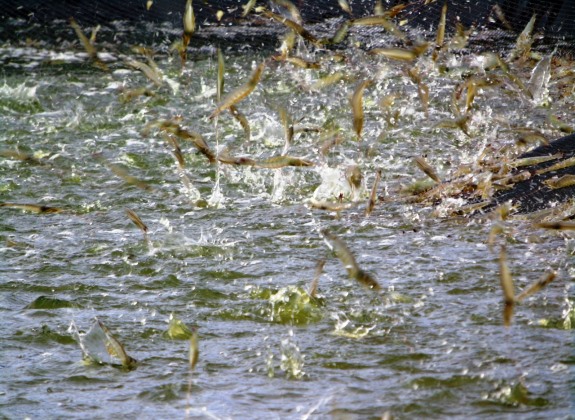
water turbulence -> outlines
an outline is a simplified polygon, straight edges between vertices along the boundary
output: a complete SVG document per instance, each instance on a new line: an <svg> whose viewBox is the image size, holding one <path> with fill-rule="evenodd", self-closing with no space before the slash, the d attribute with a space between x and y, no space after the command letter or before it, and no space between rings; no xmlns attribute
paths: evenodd
<svg viewBox="0 0 575 420"><path fill-rule="evenodd" d="M573 63L569 56L548 48L535 49L530 27L496 53L473 39L486 36L479 28L445 29L449 6L435 17L440 33L402 26L397 7L360 17L353 4L341 1L347 16L309 25L290 1L274 1L269 9L247 2L239 12L273 34L272 48L240 48L222 39L217 46L200 44L202 31L216 30L192 13L200 6L188 1L178 24L147 28L165 34L160 42L119 44L102 39L79 19L66 22L71 41L52 43L38 39L14 39L0 46L3 80L0 90L0 306L4 329L0 410L5 417L80 416L259 418L375 418L524 416L567 417L573 412L574 342L574 208ZM225 23L228 9L217 12Z"/></svg>

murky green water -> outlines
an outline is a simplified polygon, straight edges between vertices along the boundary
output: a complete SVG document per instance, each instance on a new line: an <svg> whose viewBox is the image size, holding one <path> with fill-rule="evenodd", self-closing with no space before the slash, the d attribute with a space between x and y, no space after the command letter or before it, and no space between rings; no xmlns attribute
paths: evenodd
<svg viewBox="0 0 575 420"><path fill-rule="evenodd" d="M573 284L573 235L533 230L528 220L508 220L507 258L518 291L552 268L560 274L546 289L516 307L512 327L504 328L497 252L490 252L486 243L492 223L488 218L440 218L428 207L394 201L399 187L423 178L411 158L425 154L443 177L461 163L472 161L480 149L514 143L508 126L528 126L542 130L551 138L562 135L545 120L549 110L522 98L514 86L483 90L472 113L468 137L458 130L433 128L449 116L450 93L469 67L469 56L452 56L449 73L439 74L425 58L420 67L430 88L430 113L426 119L415 87L398 64L354 50L341 64L330 61L328 52L311 58L323 59L322 70L305 70L270 61L258 88L239 107L251 124L251 139L247 142L239 124L224 112L216 124L207 118L215 108L216 55L193 60L181 74L178 57L158 56L157 63L171 83L155 90L155 96L120 102L120 89L146 86L146 77L115 60L108 74L83 63L81 54L7 48L2 49L4 86L0 88L0 149L33 154L37 161L0 158L0 202L31 203L65 209L57 214L38 214L0 207L0 303L2 331L0 413L7 418L69 417L126 418L378 418L388 412L395 418L434 417L484 417L571 418L574 409ZM227 147L231 154L261 159L280 154L285 142L277 107L285 106L300 130L287 152L313 161L316 166L276 169L211 164L188 143L181 142L192 192L184 187L169 145L156 130L143 135L146 123L181 116L181 125L202 134L212 149ZM72 322L86 332L98 316L140 363L136 370L82 363L82 351L68 328ZM366 178L359 199L365 201L378 167L384 169L379 201L370 217L365 217L363 204L339 214L309 208L308 198L327 199L350 193L344 174L349 165L358 164ZM379 294L354 283L318 233L325 228L338 235L354 253L360 266L378 280L383 290ZM188 341L165 338L171 315L198 327L200 358L193 374L188 367ZM253 67L269 55L238 55L225 50L227 92L246 81ZM353 135L349 96L359 81L369 77L376 81L364 94L365 126L361 143ZM572 123L573 93L562 96L551 83L552 113ZM146 191L115 176L107 165L116 164L150 186ZM306 295L319 259L327 259L319 284L319 300ZM387 124L380 100L394 94L397 124ZM149 243L125 214L126 207L136 211L149 228ZM325 134L335 128L343 140L325 155L320 154ZM337 71L345 77L339 82L321 89L311 89L320 78ZM41 296L58 299L43 308Z"/></svg>

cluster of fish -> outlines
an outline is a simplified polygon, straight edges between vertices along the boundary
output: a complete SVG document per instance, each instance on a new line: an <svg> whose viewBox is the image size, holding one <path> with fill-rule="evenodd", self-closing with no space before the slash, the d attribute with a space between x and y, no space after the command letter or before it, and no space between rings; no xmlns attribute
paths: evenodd
<svg viewBox="0 0 575 420"><path fill-rule="evenodd" d="M331 47L343 43L351 30L360 27L381 27L394 38L396 46L369 50L369 56L381 56L405 66L406 73L416 87L422 110L428 114L430 90L417 61L428 54L439 69L441 61L448 51L465 47L471 31L458 25L451 41L446 40L447 5L442 8L435 41L412 41L407 33L394 22L394 18L402 9L401 5L385 11L378 1L373 16L351 18L343 23L331 37L319 38L306 29L296 6L288 0L273 0L289 12L287 17L262 7L255 7L255 0L244 6L245 14L252 12L285 26L288 32L281 41L280 53L261 62L244 84L224 95L225 64L222 52L218 49L217 84L217 104L208 117L217 126L219 118L227 112L239 122L248 140L251 132L249 123L238 107L258 86L267 67L273 62L283 62L307 70L320 69L323 63L300 57L295 44L301 43L324 52L333 60L346 60L345 55ZM514 152L507 147L494 150L487 148L479 154L475 163L457 168L448 180L443 180L423 156L416 157L413 163L433 181L403 200L437 204L447 197L466 197L470 206L453 209L457 213L471 213L491 206L498 190L513 190L515 185L532 177L559 170L559 166L549 166L534 173L515 170L551 162L564 168L575 165L575 159L564 160L562 154L517 158L511 158ZM483 63L483 73L469 76L454 88L451 99L452 118L436 124L438 129L457 129L469 136L468 124L478 95L482 90L508 84L528 100L538 100L542 87L549 81L552 56L541 58L532 71L531 79L525 84L509 63L524 65L532 60L531 48L534 17L519 37L515 47L506 59L495 53L481 53L477 59ZM268 169L278 169L286 167L311 167L317 164L306 158L287 155L295 132L295 125L287 111L283 108L278 112L284 129L285 145L281 154L263 159L246 156L234 156L227 150L217 150L209 146L202 134L186 128L180 118L164 119L148 122L141 134L159 133L173 149L182 182L190 188L191 184L184 171L185 161L180 142L188 142L212 165L229 165ZM344 266L350 278L371 290L380 291L381 287L375 278L359 266L353 254L344 241L324 228L319 234ZM501 281L505 298L504 323L509 325L514 305L552 281L556 274L547 276L516 297L506 263L505 248L500 253ZM353 131L358 142L364 142L364 92L376 83L372 78L357 82L350 99ZM136 51L146 57L146 63L130 57L123 60L126 66L139 70L158 88L170 83L156 64L150 51L139 47ZM122 366L131 368L135 363L100 320L92 327L100 341L105 343L108 353L119 359ZM188 47L197 28L191 0L187 0L184 13L182 40L173 47L180 54L182 66L186 64ZM106 72L109 66L100 59L95 44L97 29L88 38L73 17L70 22L92 63ZM94 155L95 159L128 184L150 192L154 189L147 183L131 175L121 166L110 163L101 155ZM328 201L312 199L307 202L311 208L339 212L358 206L359 201L345 202L341 196ZM378 201L379 182L382 176L382 169L376 169L373 185L365 206L365 215L369 215ZM39 213L57 213L64 209L30 204L0 203L0 207L11 207ZM381 100L382 113L390 126L397 119L393 109L394 98L388 96ZM358 166L351 166L345 175L352 189L360 189L363 178ZM575 184L572 177L545 178L544 184L552 189L561 189ZM149 241L147 226L133 210L126 209L127 216L142 232L145 240ZM333 73L318 81L311 89L319 89L343 79L345 74ZM121 92L123 100L132 100L139 95L155 95L153 88L147 87L138 90ZM546 141L536 131L516 128L523 139ZM190 367L197 362L197 335L192 334ZM2 155L25 161L35 161L31 156L3 150ZM319 275L316 276L308 294L315 297ZM549 121L563 131L569 128L550 116ZM568 229L562 221L541 227ZM82 344L85 357L100 361ZM573 80L573 72L566 71L562 78ZM340 2L342 9L352 11L344 0ZM335 135L328 148L340 142ZM80 344L87 340L76 333Z"/></svg>

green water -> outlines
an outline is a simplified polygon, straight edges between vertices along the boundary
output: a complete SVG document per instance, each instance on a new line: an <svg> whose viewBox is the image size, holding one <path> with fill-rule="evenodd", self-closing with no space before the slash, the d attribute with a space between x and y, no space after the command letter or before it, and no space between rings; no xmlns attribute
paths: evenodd
<svg viewBox="0 0 575 420"><path fill-rule="evenodd" d="M451 72L438 73L427 60L421 66L431 92L429 118L425 116L415 88L399 64L355 52L342 63L325 60L322 70L305 70L270 61L258 88L238 107L251 123L251 139L247 141L239 124L226 112L215 122L207 118L215 108L216 54L194 58L181 73L178 56L159 55L156 62L176 88L150 86L156 95L122 103L119 87L138 88L150 81L118 60L110 63L111 73L101 72L70 51L56 60L45 49L1 49L4 85L0 99L0 149L33 154L37 162L0 157L0 202L37 204L64 209L60 214L36 214L8 207L0 207L0 308L2 320L0 413L7 418L185 418L379 418L387 412L395 418L479 417L570 418L574 410L573 283L573 235L536 230L524 219L507 220L506 247L516 290L523 289L551 268L559 272L558 278L541 292L516 307L511 328L504 328L497 252L490 252L486 243L493 222L488 218L437 217L432 207L395 201L399 187L424 178L411 159L424 154L443 177L459 164L471 161L481 149L514 143L508 126L532 126L554 138L562 135L544 119L549 110L521 98L513 86L485 90L478 97L468 136L458 130L433 128L448 117L451 92L468 68L468 57L455 57ZM288 110L299 130L287 153L314 161L316 166L276 169L211 164L188 143L180 142L193 192L185 189L169 146L158 131L143 135L147 123L181 116L181 125L202 134L211 148L227 146L231 154L261 159L281 154L285 139L278 112L280 104ZM72 321L85 333L97 316L139 363L135 370L83 362L81 348L69 330ZM337 214L308 207L308 198L326 199L349 193L344 170L353 163L360 167L365 177L358 207ZM359 286L318 234L325 227L345 241L360 266L380 282L381 294ZM242 84L269 53L240 55L226 50L226 92ZM165 337L171 315L198 329L200 357L193 374L188 367L188 341ZM364 96L365 126L361 143L353 135L349 96L359 81L368 77L376 80ZM554 114L571 123L573 94L562 96L557 83L549 85ZM363 210L377 168L383 169L379 203L368 218ZM387 124L378 102L386 95L396 95L397 124ZM116 164L151 187L143 190L115 175L106 164ZM316 300L306 295L319 259L326 259ZM319 78L338 71L346 76L339 83L314 91L309 89ZM337 131L344 141L322 156L323 133ZM149 228L148 242L124 212L132 208Z"/></svg>

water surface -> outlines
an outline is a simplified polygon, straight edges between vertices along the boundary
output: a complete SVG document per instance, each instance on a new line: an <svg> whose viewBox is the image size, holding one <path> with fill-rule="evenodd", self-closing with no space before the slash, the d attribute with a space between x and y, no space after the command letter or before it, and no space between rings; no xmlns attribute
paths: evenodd
<svg viewBox="0 0 575 420"><path fill-rule="evenodd" d="M191 55L182 72L178 55L160 54L155 58L168 83L155 88L143 74L124 65L122 54L112 51L106 56L111 73L92 67L78 47L5 45L0 51L4 79L0 91L0 149L32 154L34 159L0 158L0 202L31 203L64 209L58 214L36 214L12 208L0 208L0 308L2 319L0 411L5 417L183 418L378 418L388 412L395 418L466 416L479 417L571 418L574 404L573 301L573 235L534 229L527 218L506 220L506 237L498 236L494 252L486 244L493 221L488 217L454 217L451 212L459 203L451 200L437 207L397 200L399 188L425 178L412 159L424 154L444 178L462 163L473 162L481 151L516 145L512 127L535 127L551 139L563 134L547 120L549 112L571 124L573 99L552 76L548 100L538 104L525 98L509 81L480 93L471 112L469 131L436 128L438 123L452 117L449 104L453 88L473 71L473 53L448 53L442 60L451 67L440 71L426 55L417 63L431 92L428 117L403 64L354 50L338 62L329 51L314 52L301 45L298 53L322 62L321 70L303 70L286 63L269 61L259 87L238 107L251 123L251 139L247 140L240 125L226 112L216 122L207 118L216 107L216 50ZM201 133L212 149L259 159L279 155L285 146L279 106L289 111L297 133L287 153L311 160L316 166L274 169L211 164L188 143L181 142L192 190L184 185L170 146L158 131L144 129L152 121L178 118L183 127ZM97 317L105 323L139 364L135 370L83 362L81 349L69 329L72 321L85 333ZM551 269L558 271L559 277L544 290L516 307L511 328L504 328L497 252L504 243L517 292ZM356 284L319 235L326 228L345 241L362 268L373 275L383 288L380 294ZM310 208L309 199L352 198L344 173L350 165L357 165L365 176L356 207L338 214ZM270 51L238 55L225 47L227 93L247 80L254 67L270 56ZM199 329L200 360L193 374L188 367L188 341L165 338L171 315ZM358 83L368 77L375 82L364 94L365 123L362 141L353 132L349 98ZM366 218L364 207L377 168L384 170L375 211ZM317 301L306 294L319 259L326 259ZM149 186L144 190L113 174L108 165L117 165ZM156 95L121 101L122 90L147 86ZM124 211L132 208L149 228L147 243ZM341 81L319 89L315 82L339 71ZM536 59L514 70L527 81ZM322 155L321 146L338 134L342 142ZM391 122L381 100L394 96ZM40 296L57 300L42 308ZM553 68L555 77L564 69L558 61Z"/></svg>

